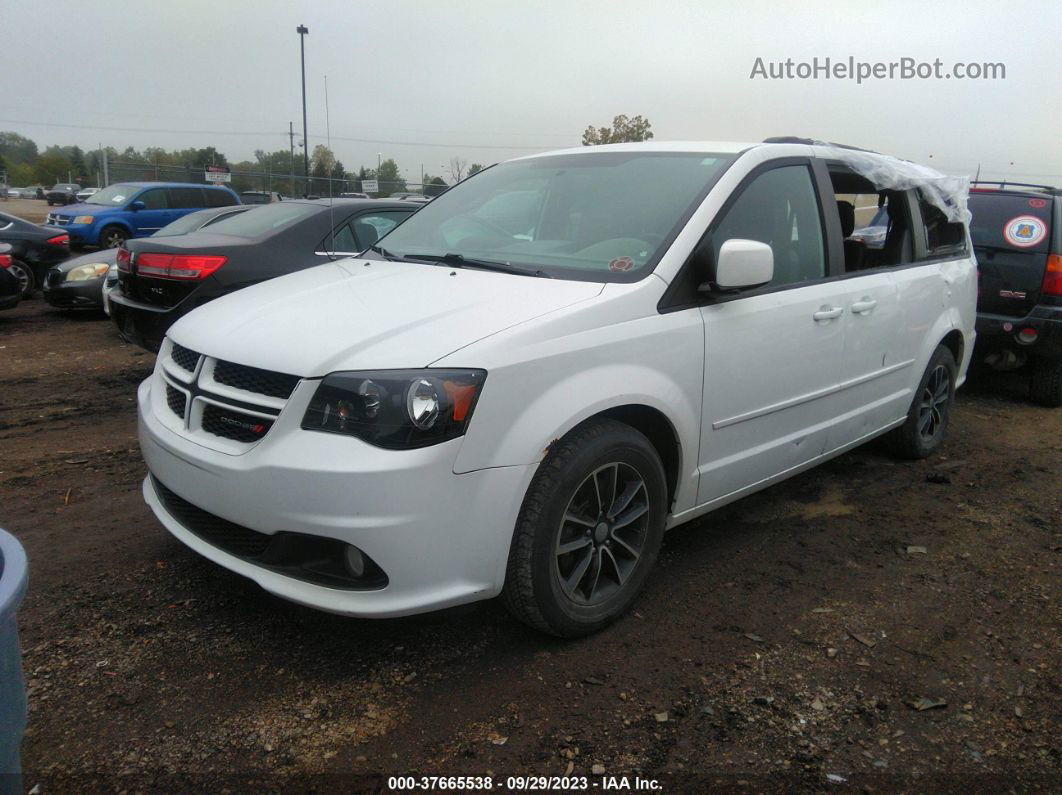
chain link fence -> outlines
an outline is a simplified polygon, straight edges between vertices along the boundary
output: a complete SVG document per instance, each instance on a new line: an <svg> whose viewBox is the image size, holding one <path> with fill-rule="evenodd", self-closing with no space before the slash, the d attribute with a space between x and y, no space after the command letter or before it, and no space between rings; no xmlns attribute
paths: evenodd
<svg viewBox="0 0 1062 795"><path fill-rule="evenodd" d="M225 184L237 193L248 191L276 192L286 197L315 196L319 197L338 196L343 193L362 192L360 181L356 178L336 179L304 176L278 172L231 170L231 182ZM199 184L206 184L204 169L200 167L116 161L108 161L108 183L146 181L181 182ZM378 185L379 192L372 195L383 198L397 192L422 193L424 187L419 183L381 181ZM438 190L439 185L428 185L428 194Z"/></svg>

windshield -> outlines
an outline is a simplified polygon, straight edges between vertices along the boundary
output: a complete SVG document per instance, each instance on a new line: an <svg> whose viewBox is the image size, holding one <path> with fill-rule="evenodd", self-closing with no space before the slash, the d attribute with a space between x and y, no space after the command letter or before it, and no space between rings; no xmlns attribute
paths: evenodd
<svg viewBox="0 0 1062 795"><path fill-rule="evenodd" d="M632 281L651 269L714 181L733 160L733 155L679 152L590 150L576 154L549 156L509 162L484 170L427 204L379 242L388 255L402 257L461 255L467 259L487 260L540 271L555 277L599 281Z"/></svg>
<svg viewBox="0 0 1062 795"><path fill-rule="evenodd" d="M92 204L111 206L121 205L140 189L138 186L129 184L117 183L102 189L86 199L85 203Z"/></svg>

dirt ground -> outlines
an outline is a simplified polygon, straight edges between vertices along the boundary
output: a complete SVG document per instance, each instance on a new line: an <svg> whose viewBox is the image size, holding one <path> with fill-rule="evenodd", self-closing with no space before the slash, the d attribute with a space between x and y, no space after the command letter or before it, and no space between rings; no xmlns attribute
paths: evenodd
<svg viewBox="0 0 1062 795"><path fill-rule="evenodd" d="M56 206L50 207L45 200L31 199L9 199L0 201L0 212L14 215L32 223L44 224L49 211L56 209Z"/></svg>
<svg viewBox="0 0 1062 795"><path fill-rule="evenodd" d="M568 643L545 638L513 621L495 602L420 617L372 622L326 615L283 602L184 548L155 522L139 495L145 471L136 445L135 387L151 371L153 356L119 341L103 316L59 313L37 299L0 316L0 523L21 539L30 557L30 587L19 617L31 716L23 750L25 785L40 791L185 791L193 789L358 791L387 788L387 775L493 775L499 790L510 775L587 775L589 790L604 789L610 775L656 779L665 792L748 791L1056 791L1062 778L1059 555L1062 550L1062 413L1029 405L1019 377L992 377L963 388L944 451L927 462L905 463L865 448L670 533L657 569L631 615L596 637Z"/></svg>

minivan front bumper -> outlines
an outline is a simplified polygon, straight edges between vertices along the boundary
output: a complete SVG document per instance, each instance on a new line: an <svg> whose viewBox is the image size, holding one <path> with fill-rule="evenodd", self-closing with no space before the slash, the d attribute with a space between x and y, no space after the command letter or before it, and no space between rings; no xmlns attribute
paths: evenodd
<svg viewBox="0 0 1062 795"><path fill-rule="evenodd" d="M335 613L363 617L396 617L497 596L503 584L510 544L521 502L536 466L496 467L458 475L452 469L462 439L409 451L381 450L354 438L301 430L301 417L316 382L303 382L269 433L249 451L236 455L214 451L171 430L155 418L151 392L155 376L143 383L138 390L140 444L151 475L144 481L144 499L168 531L189 547L222 566L250 578L271 593L294 602ZM206 513L260 534L295 533L339 540L361 550L385 572L388 584L372 591L330 587L269 569L223 549L191 530L168 508L159 484Z"/></svg>

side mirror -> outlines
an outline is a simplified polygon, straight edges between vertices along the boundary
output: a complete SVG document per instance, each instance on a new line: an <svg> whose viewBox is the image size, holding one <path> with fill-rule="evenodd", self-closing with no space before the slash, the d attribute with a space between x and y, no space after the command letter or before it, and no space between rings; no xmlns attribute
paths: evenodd
<svg viewBox="0 0 1062 795"><path fill-rule="evenodd" d="M720 248L715 268L714 279L707 285L702 286L702 291L707 287L712 290L725 291L744 290L762 286L770 282L773 277L773 250L769 245L758 241L737 238L725 241Z"/></svg>
<svg viewBox="0 0 1062 795"><path fill-rule="evenodd" d="M146 206L144 202L139 200L133 202L129 205L129 209L133 211L139 211L145 209Z"/></svg>

